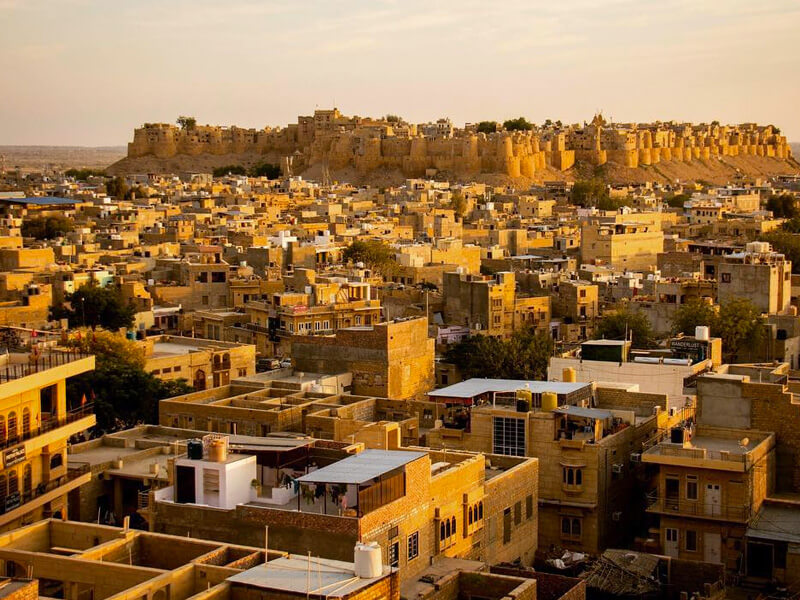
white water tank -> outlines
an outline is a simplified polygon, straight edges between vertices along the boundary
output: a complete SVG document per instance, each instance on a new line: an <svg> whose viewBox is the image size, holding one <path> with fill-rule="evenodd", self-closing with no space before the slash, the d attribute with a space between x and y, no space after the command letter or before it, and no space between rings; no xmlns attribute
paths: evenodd
<svg viewBox="0 0 800 600"><path fill-rule="evenodd" d="M354 556L354 574L358 577L366 579L370 579L380 577L383 571L382 562L382 554L381 549L377 542L373 542L365 543L357 543L355 547Z"/></svg>
<svg viewBox="0 0 800 600"><path fill-rule="evenodd" d="M695 329L695 339L702 341L708 341L710 337L710 331L708 326L697 326Z"/></svg>

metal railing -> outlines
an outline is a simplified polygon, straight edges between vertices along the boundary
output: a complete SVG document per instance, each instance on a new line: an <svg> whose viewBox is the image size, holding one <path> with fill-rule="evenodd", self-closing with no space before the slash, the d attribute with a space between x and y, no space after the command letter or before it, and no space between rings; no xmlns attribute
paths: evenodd
<svg viewBox="0 0 800 600"><path fill-rule="evenodd" d="M731 505L707 503L700 500L691 500L680 498L660 496L656 494L647 494L647 510L651 512L670 513L680 516L687 516L739 522L748 522L752 515L752 511L750 505Z"/></svg>
<svg viewBox="0 0 800 600"><path fill-rule="evenodd" d="M68 466L66 474L58 478L45 483L41 483L34 488L26 490L17 491L0 495L0 514L5 514L24 506L32 501L49 493L65 485L71 481L90 472L92 467L87 463L74 463L70 462ZM23 488L25 483L23 480Z"/></svg>
<svg viewBox="0 0 800 600"><path fill-rule="evenodd" d="M38 427L18 432L12 436L7 431L0 429L0 450L14 446L45 433L59 428L93 414L93 402L67 412L63 419L57 417L46 420Z"/></svg>
<svg viewBox="0 0 800 600"><path fill-rule="evenodd" d="M53 368L65 365L75 361L91 357L91 354L79 352L52 352L41 356L26 363L7 364L0 367L0 383L12 381Z"/></svg>

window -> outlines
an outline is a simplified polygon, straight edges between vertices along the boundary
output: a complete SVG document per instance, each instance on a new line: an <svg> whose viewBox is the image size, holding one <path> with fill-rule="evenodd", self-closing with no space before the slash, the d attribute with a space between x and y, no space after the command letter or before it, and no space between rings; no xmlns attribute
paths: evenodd
<svg viewBox="0 0 800 600"><path fill-rule="evenodd" d="M522 511L521 502L515 502L514 511L514 524L519 525L522 520Z"/></svg>
<svg viewBox="0 0 800 600"><path fill-rule="evenodd" d="M8 438L12 440L17 438L18 432L17 421L17 417L16 412L11 411L8 416Z"/></svg>
<svg viewBox="0 0 800 600"><path fill-rule="evenodd" d="M63 465L63 457L61 453L55 454L51 457L50 462L50 469L55 469Z"/></svg>
<svg viewBox="0 0 800 600"><path fill-rule="evenodd" d="M8 491L9 495L18 492L19 488L18 475L16 470L12 469L9 473L8 478Z"/></svg>
<svg viewBox="0 0 800 600"><path fill-rule="evenodd" d="M582 518L565 516L561 518L561 532L562 538L573 540L580 540L582 533Z"/></svg>
<svg viewBox="0 0 800 600"><path fill-rule="evenodd" d="M533 515L533 496L529 494L526 498L526 519L531 519Z"/></svg>
<svg viewBox="0 0 800 600"><path fill-rule="evenodd" d="M686 530L685 535L686 550L691 552L697 551L697 532L693 530Z"/></svg>
<svg viewBox="0 0 800 600"><path fill-rule="evenodd" d="M396 569L399 565L399 542L394 542L389 545L388 552L389 566Z"/></svg>
<svg viewBox="0 0 800 600"><path fill-rule="evenodd" d="M209 304L209 298L207 295L203 295L201 299L201 303L206 306Z"/></svg>
<svg viewBox="0 0 800 600"><path fill-rule="evenodd" d="M418 531L409 535L407 541L407 557L408 561L415 559L419 554L419 533Z"/></svg>
<svg viewBox="0 0 800 600"><path fill-rule="evenodd" d="M497 454L513 456L525 456L525 420L516 418L494 417L493 422L493 453Z"/></svg>
<svg viewBox="0 0 800 600"><path fill-rule="evenodd" d="M23 436L27 437L30 433L31 427L31 416L29 408L25 407L22 413L22 428Z"/></svg>
<svg viewBox="0 0 800 600"><path fill-rule="evenodd" d="M698 500L698 482L696 476L687 476L686 489L686 498L689 500Z"/></svg>
<svg viewBox="0 0 800 600"><path fill-rule="evenodd" d="M563 485L573 487L578 487L582 486L582 467L576 467L564 466L562 469L562 481Z"/></svg>
<svg viewBox="0 0 800 600"><path fill-rule="evenodd" d="M731 281L731 273L722 273L721 275L721 279L723 283L730 283Z"/></svg>

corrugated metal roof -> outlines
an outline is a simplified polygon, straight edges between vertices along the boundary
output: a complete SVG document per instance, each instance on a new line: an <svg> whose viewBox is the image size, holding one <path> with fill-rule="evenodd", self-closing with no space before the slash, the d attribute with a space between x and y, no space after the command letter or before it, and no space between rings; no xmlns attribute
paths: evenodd
<svg viewBox="0 0 800 600"><path fill-rule="evenodd" d="M357 454L298 478L301 483L319 483L360 484L365 483L413 461L426 456L425 452L403 451L392 451L368 449Z"/></svg>
<svg viewBox="0 0 800 600"><path fill-rule="evenodd" d="M41 205L68 205L81 203L86 201L60 197L24 197L22 198L0 198L0 201L4 202L20 204Z"/></svg>
<svg viewBox="0 0 800 600"><path fill-rule="evenodd" d="M371 585L389 573L391 569L384 565L381 576L374 578L360 578L355 575L352 563L322 558L309 558L296 555L292 555L270 561L229 577L229 582L259 589L290 593L299 597L304 594L312 595L316 598L343 598ZM310 570L311 577L307 577Z"/></svg>
<svg viewBox="0 0 800 600"><path fill-rule="evenodd" d="M613 414L609 411L605 410L575 406L564 406L556 408L553 412L575 416L599 419L613 418Z"/></svg>
<svg viewBox="0 0 800 600"><path fill-rule="evenodd" d="M435 397L470 398L490 392L509 392L527 388L533 393L553 392L557 394L567 394L584 388L592 384L581 382L576 383L560 382L495 379L487 379L473 378L447 387L429 392L428 396Z"/></svg>
<svg viewBox="0 0 800 600"><path fill-rule="evenodd" d="M771 504L763 504L758 514L747 531L746 536L750 538L777 541L783 541L791 543L800 543L800 506L783 506Z"/></svg>

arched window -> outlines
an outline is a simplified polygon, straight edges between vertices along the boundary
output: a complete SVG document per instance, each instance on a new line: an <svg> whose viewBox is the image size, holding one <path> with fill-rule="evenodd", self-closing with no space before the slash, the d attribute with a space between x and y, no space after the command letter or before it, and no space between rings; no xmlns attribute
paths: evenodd
<svg viewBox="0 0 800 600"><path fill-rule="evenodd" d="M30 433L31 429L31 413L29 407L24 407L22 414L22 434L27 437Z"/></svg>
<svg viewBox="0 0 800 600"><path fill-rule="evenodd" d="M7 424L8 430L8 439L12 440L17 438L18 434L17 421L17 413L13 411L9 413L8 418Z"/></svg>
<svg viewBox="0 0 800 600"><path fill-rule="evenodd" d="M448 538L451 536L451 526L450 521L448 518L445 523L445 533L446 533L445 537Z"/></svg>
<svg viewBox="0 0 800 600"><path fill-rule="evenodd" d="M6 421L4 416L0 415L0 441L5 441L7 432L6 429Z"/></svg>
<svg viewBox="0 0 800 600"><path fill-rule="evenodd" d="M8 492L7 487L7 480L5 475L0 475L0 498L4 497L6 496Z"/></svg>
<svg viewBox="0 0 800 600"><path fill-rule="evenodd" d="M30 493L32 486L32 468L30 464L28 464L24 467L23 484L23 489L25 493Z"/></svg>
<svg viewBox="0 0 800 600"><path fill-rule="evenodd" d="M457 530L456 519L457 518L453 517L451 519L452 531L452 535L455 535Z"/></svg>
<svg viewBox="0 0 800 600"><path fill-rule="evenodd" d="M440 541L444 541L446 537L446 533L445 524L443 521L440 525Z"/></svg>
<svg viewBox="0 0 800 600"><path fill-rule="evenodd" d="M582 485L582 469L575 469L575 481L576 485Z"/></svg>
<svg viewBox="0 0 800 600"><path fill-rule="evenodd" d="M468 509L468 525L472 525L473 523L473 509L471 505Z"/></svg>
<svg viewBox="0 0 800 600"><path fill-rule="evenodd" d="M8 491L9 495L19 491L18 475L16 470L12 469L9 473L8 478Z"/></svg>

